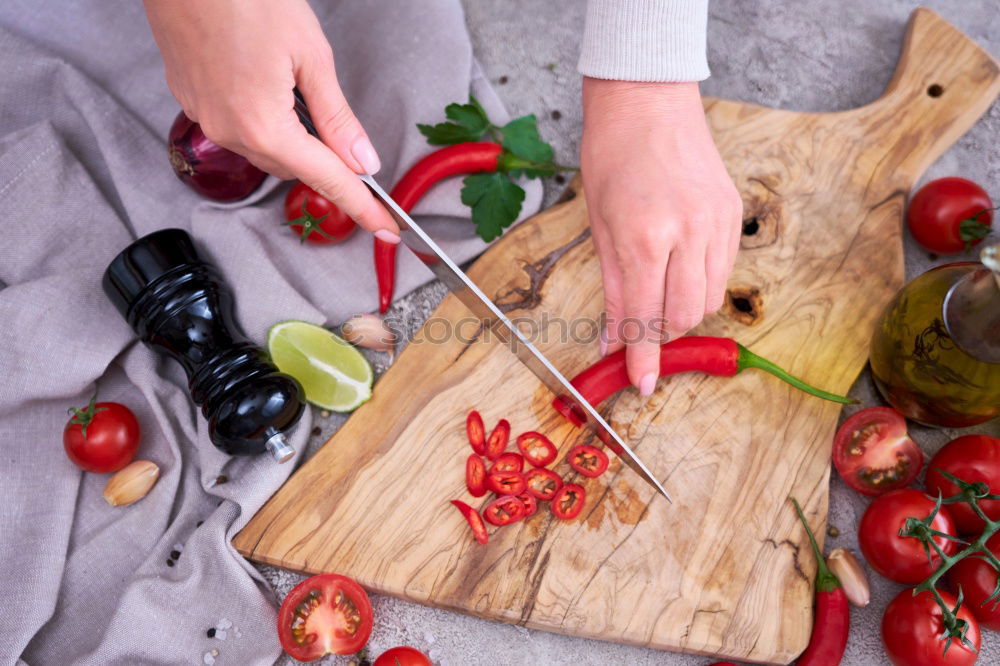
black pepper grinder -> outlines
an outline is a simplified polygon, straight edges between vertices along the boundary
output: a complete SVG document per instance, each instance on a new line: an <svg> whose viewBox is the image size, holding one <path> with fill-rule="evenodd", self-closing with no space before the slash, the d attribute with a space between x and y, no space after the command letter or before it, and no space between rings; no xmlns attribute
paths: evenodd
<svg viewBox="0 0 1000 666"><path fill-rule="evenodd" d="M207 419L211 440L216 447L229 454L250 455L268 450L278 462L285 462L295 454L284 435L299 419L304 409L303 390L296 380L281 372L271 363L265 351L250 342L234 322L232 293L217 269L200 258L190 236L181 229L164 229L142 237L123 250L109 265L102 280L103 290L146 345L177 360L186 371L191 397Z"/></svg>

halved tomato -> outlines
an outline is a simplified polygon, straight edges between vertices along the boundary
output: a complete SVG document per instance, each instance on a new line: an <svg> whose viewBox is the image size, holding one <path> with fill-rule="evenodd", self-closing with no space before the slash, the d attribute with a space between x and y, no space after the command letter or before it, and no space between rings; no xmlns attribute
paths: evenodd
<svg viewBox="0 0 1000 666"><path fill-rule="evenodd" d="M300 661L312 661L329 654L344 655L356 653L365 645L371 632L373 621L372 607L365 591L352 579L336 574L323 574L308 578L292 589L283 601L278 616L278 634L283 649L291 656Z"/></svg>
<svg viewBox="0 0 1000 666"><path fill-rule="evenodd" d="M485 427L481 416L478 411L473 410L468 414L466 423L467 435L470 445L476 454L481 455L485 454Z"/></svg>
<svg viewBox="0 0 1000 666"><path fill-rule="evenodd" d="M567 484L560 489L553 498L551 508L554 515L559 518L565 520L570 520L578 516L582 510L585 502L586 495L583 487L576 484Z"/></svg>
<svg viewBox="0 0 1000 666"><path fill-rule="evenodd" d="M460 511L469 524L477 541L481 544L485 545L488 541L488 535L482 518L478 512L467 504L458 500L452 500L452 504Z"/></svg>
<svg viewBox="0 0 1000 666"><path fill-rule="evenodd" d="M553 471L542 468L534 468L525 473L526 492L538 499L547 501L552 499L560 489L563 484L561 477Z"/></svg>
<svg viewBox="0 0 1000 666"><path fill-rule="evenodd" d="M517 497L511 496L504 496L492 502L483 509L483 516L486 521L495 526L502 527L517 521L525 517L526 507Z"/></svg>
<svg viewBox="0 0 1000 666"><path fill-rule="evenodd" d="M846 484L863 495L876 496L894 489L905 487L915 480L923 464L923 452L907 434L905 419L898 411L887 407L871 407L855 413L844 422L836 433L833 449L833 463Z"/></svg>
<svg viewBox="0 0 1000 666"><path fill-rule="evenodd" d="M491 433L485 445L485 456L490 460L496 460L504 451L509 440L510 426L509 422L505 419L501 419Z"/></svg>
<svg viewBox="0 0 1000 666"><path fill-rule="evenodd" d="M518 473L522 472L524 465L524 459L519 453L508 452L499 456L490 468L490 473L497 472L514 472Z"/></svg>
<svg viewBox="0 0 1000 666"><path fill-rule="evenodd" d="M530 431L522 434L517 437L516 443L524 458L532 465L536 467L543 467L554 461L557 455L557 450L553 443L545 436L538 432Z"/></svg>
<svg viewBox="0 0 1000 666"><path fill-rule="evenodd" d="M516 472L502 472L494 471L487 476L486 483L487 489L499 495L517 495L525 491L526 487L525 477L521 474Z"/></svg>
<svg viewBox="0 0 1000 666"><path fill-rule="evenodd" d="M582 445L573 448L567 455L567 460L573 469L583 475L589 478L595 478L601 475L607 468L609 464L609 460L606 454L601 450L595 447L588 445Z"/></svg>
<svg viewBox="0 0 1000 666"><path fill-rule="evenodd" d="M480 457L475 454L470 454L466 466L466 478L467 488L472 496L476 497L480 497L486 494L486 477L487 475L485 465Z"/></svg>

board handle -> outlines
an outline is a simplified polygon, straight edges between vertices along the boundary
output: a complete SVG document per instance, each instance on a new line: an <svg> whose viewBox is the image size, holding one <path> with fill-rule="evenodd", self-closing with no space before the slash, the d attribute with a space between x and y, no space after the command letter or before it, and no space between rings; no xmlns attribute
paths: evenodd
<svg viewBox="0 0 1000 666"><path fill-rule="evenodd" d="M875 115L879 126L893 128L876 139L879 143L905 141L912 148L906 157L892 165L897 175L903 170L914 182L931 163L935 160L982 116L1000 93L1000 64L986 51L971 39L932 10L920 7L910 15L895 73L882 96L871 104L857 111Z"/></svg>

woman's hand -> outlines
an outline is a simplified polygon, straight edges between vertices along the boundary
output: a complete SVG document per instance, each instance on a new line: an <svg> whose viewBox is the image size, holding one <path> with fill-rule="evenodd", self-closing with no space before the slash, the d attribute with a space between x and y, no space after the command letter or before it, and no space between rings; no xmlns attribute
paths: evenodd
<svg viewBox="0 0 1000 666"><path fill-rule="evenodd" d="M706 123L697 83L640 83L585 78L583 83L584 121L581 164L593 238L602 269L607 324L602 333L602 355L627 345L628 378L646 396L653 392L659 373L659 343L679 337L723 305L726 283L738 249L743 205L713 142Z"/></svg>
<svg viewBox="0 0 1000 666"><path fill-rule="evenodd" d="M350 108L336 79L332 50L312 10L304 0L144 0L148 19L164 60L168 86L190 119L200 124L208 139L248 158L256 166L282 179L297 178L336 204L359 225L389 242L399 242L397 225L356 175L377 172L381 163L367 135ZM293 110L293 87L301 90L322 141L307 134Z"/></svg>

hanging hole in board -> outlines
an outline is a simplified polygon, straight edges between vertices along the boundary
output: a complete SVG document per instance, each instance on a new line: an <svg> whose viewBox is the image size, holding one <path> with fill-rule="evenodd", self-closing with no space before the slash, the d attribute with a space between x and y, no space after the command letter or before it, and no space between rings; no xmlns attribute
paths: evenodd
<svg viewBox="0 0 1000 666"><path fill-rule="evenodd" d="M749 326L755 325L761 321L763 314L763 300L758 288L743 286L745 287L733 287L727 290L723 309L723 313L739 323Z"/></svg>
<svg viewBox="0 0 1000 666"><path fill-rule="evenodd" d="M760 221L758 217L754 216L743 220L742 234L746 236L755 236L760 229Z"/></svg>
<svg viewBox="0 0 1000 666"><path fill-rule="evenodd" d="M927 88L927 93L930 97L935 98L939 97L944 93L944 89L941 85L937 84L932 84Z"/></svg>

